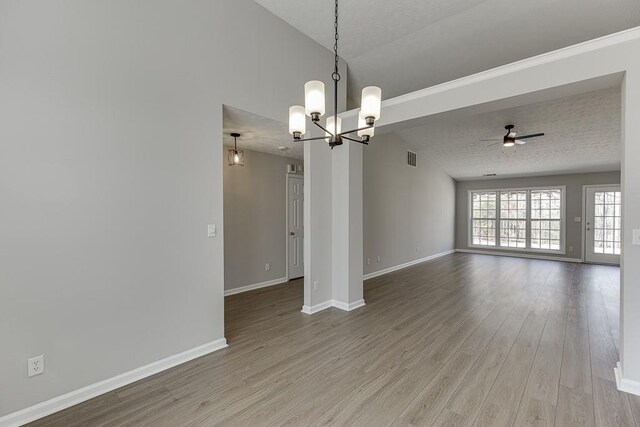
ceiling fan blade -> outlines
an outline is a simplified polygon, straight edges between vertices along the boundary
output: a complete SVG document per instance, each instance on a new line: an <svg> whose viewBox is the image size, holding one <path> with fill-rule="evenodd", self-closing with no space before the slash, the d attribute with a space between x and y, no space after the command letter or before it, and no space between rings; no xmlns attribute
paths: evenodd
<svg viewBox="0 0 640 427"><path fill-rule="evenodd" d="M543 133L535 133L537 134L533 134L521 136L517 136L517 139L522 140L531 138L540 137L546 135Z"/></svg>
<svg viewBox="0 0 640 427"><path fill-rule="evenodd" d="M498 140L500 138L493 138L489 139L479 139L478 142L489 142Z"/></svg>
<svg viewBox="0 0 640 427"><path fill-rule="evenodd" d="M523 145L526 144L527 141L523 141L523 140L516 139L515 142L515 143L519 145Z"/></svg>
<svg viewBox="0 0 640 427"><path fill-rule="evenodd" d="M499 141L493 144L491 144L485 147L490 147L500 144L502 144L502 141Z"/></svg>

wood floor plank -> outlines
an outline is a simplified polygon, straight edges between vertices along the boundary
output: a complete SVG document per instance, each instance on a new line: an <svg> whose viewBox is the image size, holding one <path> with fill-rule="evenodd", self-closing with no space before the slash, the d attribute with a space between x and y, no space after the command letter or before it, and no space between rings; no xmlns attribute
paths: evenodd
<svg viewBox="0 0 640 427"><path fill-rule="evenodd" d="M545 401L538 400L527 395L525 395L520 405L514 426L547 426L551 427L555 425L555 406Z"/></svg>
<svg viewBox="0 0 640 427"><path fill-rule="evenodd" d="M548 307L543 305L536 306L529 314L513 346L476 419L475 425L483 426L506 425L514 422L536 352L548 315Z"/></svg>

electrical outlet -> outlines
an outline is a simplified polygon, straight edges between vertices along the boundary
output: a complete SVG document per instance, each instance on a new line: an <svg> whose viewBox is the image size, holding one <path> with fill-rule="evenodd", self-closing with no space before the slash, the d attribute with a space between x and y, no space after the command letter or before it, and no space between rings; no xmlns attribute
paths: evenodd
<svg viewBox="0 0 640 427"><path fill-rule="evenodd" d="M368 257L366 260L366 265L370 265L371 263L371 258Z"/></svg>
<svg viewBox="0 0 640 427"><path fill-rule="evenodd" d="M377 263L380 263L381 259L381 257L379 256L377 256Z"/></svg>
<svg viewBox="0 0 640 427"><path fill-rule="evenodd" d="M417 254L420 250L420 246L417 246L416 248L416 252Z"/></svg>
<svg viewBox="0 0 640 427"><path fill-rule="evenodd" d="M318 291L319 287L319 283L318 281L314 281L313 285L313 289L314 291Z"/></svg>
<svg viewBox="0 0 640 427"><path fill-rule="evenodd" d="M208 232L207 234L209 238L217 237L216 236L216 224L209 224L208 227Z"/></svg>
<svg viewBox="0 0 640 427"><path fill-rule="evenodd" d="M42 374L45 372L44 355L40 355L27 360L28 366L28 377L30 377Z"/></svg>
<svg viewBox="0 0 640 427"><path fill-rule="evenodd" d="M568 250L570 251L568 252L573 252L573 246L569 246Z"/></svg>
<svg viewBox="0 0 640 427"><path fill-rule="evenodd" d="M266 271L270 271L271 265L270 267L270 263L266 263L265 265L265 269Z"/></svg>

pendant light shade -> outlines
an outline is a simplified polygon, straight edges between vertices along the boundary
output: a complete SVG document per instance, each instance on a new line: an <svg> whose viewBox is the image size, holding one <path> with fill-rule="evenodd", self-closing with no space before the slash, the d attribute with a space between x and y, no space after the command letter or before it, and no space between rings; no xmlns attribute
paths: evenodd
<svg viewBox="0 0 640 427"><path fill-rule="evenodd" d="M362 92L361 109L361 114L363 118L373 117L376 121L380 118L381 104L381 88L374 86L370 86L363 88Z"/></svg>
<svg viewBox="0 0 640 427"><path fill-rule="evenodd" d="M341 119L340 117L334 116L329 116L326 121L326 130L328 130L332 134L324 132L326 133L324 134L329 137L333 135L337 135L341 133ZM336 126L336 117L337 117L337 129Z"/></svg>
<svg viewBox="0 0 640 427"><path fill-rule="evenodd" d="M228 150L227 158L229 166L244 166L244 150L237 150L237 138L240 137L240 133L233 133L229 134L234 138L234 148Z"/></svg>
<svg viewBox="0 0 640 427"><path fill-rule="evenodd" d="M360 114L359 113L358 120L358 128L361 129L357 133L358 136L361 137L365 136L369 137L373 137L374 135L374 126L368 127L367 126L365 117L364 117Z"/></svg>
<svg viewBox="0 0 640 427"><path fill-rule="evenodd" d="M311 117L315 115L321 116L325 114L325 90L324 83L320 81L315 80L307 82L304 86L305 92L305 110L307 115Z"/></svg>
<svg viewBox="0 0 640 427"><path fill-rule="evenodd" d="M299 138L306 133L306 125L305 108L301 106L293 106L289 108L289 131L295 138Z"/></svg>

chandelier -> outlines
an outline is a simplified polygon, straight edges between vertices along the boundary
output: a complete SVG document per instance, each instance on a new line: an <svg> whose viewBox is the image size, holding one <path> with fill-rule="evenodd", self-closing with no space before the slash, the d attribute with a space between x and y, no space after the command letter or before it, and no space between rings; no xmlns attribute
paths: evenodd
<svg viewBox="0 0 640 427"><path fill-rule="evenodd" d="M361 108L358 115L358 128L341 132L341 119L337 114L338 83L341 77L338 70L338 41L339 37L338 30L338 0L335 0L335 19L334 26L335 32L334 55L334 71L331 76L334 83L334 107L332 116L327 117L325 126L320 125L320 117L325 114L325 86L323 82L315 80L307 82L304 86L305 92L305 106L293 106L289 108L289 131L293 136L294 141L298 142L316 140L328 141L330 148L343 144L343 139L368 145L370 139L374 134L374 123L380 118L381 102L381 88L374 86L365 87L362 92ZM306 119L305 115L311 118L312 123L324 131L324 136L302 139L306 131ZM348 135L356 132L359 139Z"/></svg>
<svg viewBox="0 0 640 427"><path fill-rule="evenodd" d="M227 158L229 166L244 166L244 150L237 150L237 138L241 136L239 133L231 133L230 136L234 138L234 148L228 149Z"/></svg>

